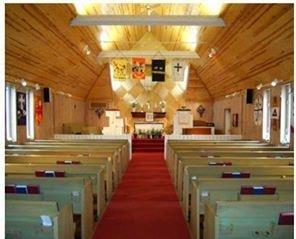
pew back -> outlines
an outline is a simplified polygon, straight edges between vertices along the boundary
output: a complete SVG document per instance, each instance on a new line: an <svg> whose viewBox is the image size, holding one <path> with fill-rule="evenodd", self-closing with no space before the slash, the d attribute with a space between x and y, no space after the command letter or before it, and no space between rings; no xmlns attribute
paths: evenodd
<svg viewBox="0 0 296 239"><path fill-rule="evenodd" d="M11 200L7 200L5 207L5 238L9 239L12 238L27 238L50 239L56 239L65 238L74 239L74 226L73 219L72 208L71 204L67 204L59 210L56 202L46 201L29 201ZM52 226L43 226L40 216L45 215L49 217L52 223Z"/></svg>
<svg viewBox="0 0 296 239"><path fill-rule="evenodd" d="M65 172L65 177L82 177L91 180L92 184L93 191L97 196L97 215L99 218L105 206L105 198L104 175L104 166L96 167L89 165L68 165L38 164L5 164L5 173L7 177L14 176L26 176L26 175L30 177L34 176L36 171L42 171L46 170L50 171Z"/></svg>
<svg viewBox="0 0 296 239"><path fill-rule="evenodd" d="M58 207L61 208L70 203L72 204L73 208L73 213L76 214L81 215L81 239L89 239L92 235L94 223L93 210L93 204L91 203L93 199L93 193L91 183L91 181L84 178L75 177L71 178L43 178L15 176L10 176L5 179L5 185L38 185L41 194L23 194L7 193L5 196L6 200L23 200L34 201L38 200L47 201L54 201L58 203Z"/></svg>
<svg viewBox="0 0 296 239"><path fill-rule="evenodd" d="M200 215L204 213L205 204L208 203L214 204L217 201L237 201L241 200L241 194L240 196L242 186L267 186L275 188L275 194L263 195L264 194L252 195L247 195L249 196L248 200L268 200L293 201L293 178L277 179L267 177L265 178L256 178L234 179L230 180L226 179L206 178L201 178L193 181L193 187L191 197L190 220L190 227L192 231L193 237L199 239L200 232L199 231L200 219Z"/></svg>
<svg viewBox="0 0 296 239"><path fill-rule="evenodd" d="M293 239L293 227L286 231L285 237L278 237L276 234L276 228L279 227L278 222L280 214L284 212L293 212L293 202L283 202L269 201L262 202L258 201L242 202L238 201L234 202L226 201L217 201L214 205L206 204L204 238L211 239L215 239L238 238L242 239L259 238L269 238L280 239L282 238Z"/></svg>

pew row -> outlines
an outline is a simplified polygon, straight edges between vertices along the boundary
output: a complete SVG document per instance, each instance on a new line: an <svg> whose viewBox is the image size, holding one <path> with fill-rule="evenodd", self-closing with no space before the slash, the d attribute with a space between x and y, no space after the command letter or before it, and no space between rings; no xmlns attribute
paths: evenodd
<svg viewBox="0 0 296 239"><path fill-rule="evenodd" d="M214 205L206 204L204 238L209 239L230 239L234 238L247 239L254 238L293 239L293 228L291 216L293 211L293 201L284 202L270 201L237 201L233 202L227 201L217 201Z"/></svg>
<svg viewBox="0 0 296 239"><path fill-rule="evenodd" d="M184 172L183 182L182 203L182 208L184 212L186 220L190 219L189 218L189 214L190 202L189 198L191 197L192 187L192 180L200 179L204 177L221 178L226 177L230 182L234 178L242 177L243 178L247 177L254 178L274 177L275 178L289 177L293 178L293 174L294 172L293 167L287 166L260 166L262 165L254 166L230 166L226 167L216 166L207 166L201 165L199 166L186 166Z"/></svg>
<svg viewBox="0 0 296 239"><path fill-rule="evenodd" d="M222 157L226 158L227 157L242 157L240 158L249 157L260 157L277 158L281 158L294 157L294 153L295 152L286 150L287 151L249 151L245 149L243 150L239 148L237 148L232 150L226 151L219 151L215 150L206 152L190 150L175 150L173 154L174 154L172 159L168 162L168 167L171 174L177 169L177 165L178 159L180 155L185 156L185 155L189 157L197 157L210 158L214 160Z"/></svg>
<svg viewBox="0 0 296 239"><path fill-rule="evenodd" d="M47 170L47 172L53 176L59 174L58 176L65 177L71 177L69 178L78 177L82 177L91 180L93 192L96 196L97 213L97 217L100 218L103 210L105 206L105 199L104 176L104 167L95 167L91 165L68 165L38 164L5 164L5 174L7 178L11 176L24 176L26 175L30 177L40 174L45 174ZM41 175L42 178L45 175Z"/></svg>
<svg viewBox="0 0 296 239"><path fill-rule="evenodd" d="M56 202L48 201L31 201L11 200L7 200L5 207L5 238L8 239L19 238L26 239L24 238L53 239L74 239L74 234L75 226L73 221L72 204L66 204L61 208L59 208ZM41 216L43 216L43 222Z"/></svg>
<svg viewBox="0 0 296 239"><path fill-rule="evenodd" d="M190 216L190 227L194 238L199 239L200 233L199 229L200 223L200 215L204 214L205 203L209 203L213 204L217 201L263 200L288 201L293 201L293 178L276 179L268 177L264 178L237 178L232 180L217 178L201 178L194 180L192 184L191 205L189 216Z"/></svg>
<svg viewBox="0 0 296 239"><path fill-rule="evenodd" d="M74 166L77 164L86 164L96 166L104 166L106 170L105 171L106 197L107 200L110 200L112 193L115 189L115 185L119 182L114 182L115 177L112 173L112 162L111 157L80 157L61 155L6 155L5 159L5 163L14 164L69 164Z"/></svg>
<svg viewBox="0 0 296 239"><path fill-rule="evenodd" d="M5 185L6 193L5 195L6 201L15 200L38 201L53 201L57 202L59 209L70 203L72 204L73 209L73 213L81 216L81 239L87 239L91 238L94 229L93 204L92 205L93 195L91 181L84 178L77 177L69 178L39 178L27 176L28 177L16 176L10 176L5 179ZM28 186L34 185L35 189L30 191ZM17 191L19 186L19 192Z"/></svg>
<svg viewBox="0 0 296 239"><path fill-rule="evenodd" d="M224 166L226 171L228 166L254 166L258 165L265 166L293 166L294 158L288 158L272 159L264 157L254 158L241 158L231 157L215 159L196 157L187 157L186 156L178 158L178 167L174 176L174 181L178 194L180 200L182 200L183 177L184 169L187 166L196 166L200 165L217 166Z"/></svg>
<svg viewBox="0 0 296 239"><path fill-rule="evenodd" d="M88 153L101 152L106 151L106 150L115 152L117 157L118 157L119 168L121 173L125 173L124 172L128 165L129 159L129 151L126 146L121 143L117 143L108 142L104 143L73 143L51 144L27 144L17 145L13 144L7 145L7 149L51 149L55 150L56 149L60 149L64 151L65 149L77 151L81 151L81 153Z"/></svg>
<svg viewBox="0 0 296 239"><path fill-rule="evenodd" d="M112 161L112 170L113 174L114 186L116 188L122 175L122 172L120 171L118 154L112 150L104 150L103 148L101 152L96 151L94 152L90 152L86 150L73 149L69 150L63 149L57 150L59 149L55 149L49 150L51 149L6 149L5 152L6 156L11 155L34 155L57 156L86 158L105 157L110 157Z"/></svg>

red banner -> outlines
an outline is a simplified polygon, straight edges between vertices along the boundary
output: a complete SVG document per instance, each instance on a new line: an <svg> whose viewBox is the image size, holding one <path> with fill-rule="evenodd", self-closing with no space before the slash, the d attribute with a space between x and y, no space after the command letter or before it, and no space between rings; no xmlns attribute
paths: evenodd
<svg viewBox="0 0 296 239"><path fill-rule="evenodd" d="M140 79L145 79L145 58L132 58L132 77L133 79L142 80Z"/></svg>
<svg viewBox="0 0 296 239"><path fill-rule="evenodd" d="M41 123L43 115L42 101L41 96L35 96L35 119L38 125Z"/></svg>

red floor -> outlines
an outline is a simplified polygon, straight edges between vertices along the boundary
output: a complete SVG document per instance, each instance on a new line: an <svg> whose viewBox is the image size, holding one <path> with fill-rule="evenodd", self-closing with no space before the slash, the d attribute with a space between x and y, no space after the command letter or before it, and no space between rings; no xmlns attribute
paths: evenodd
<svg viewBox="0 0 296 239"><path fill-rule="evenodd" d="M178 199L167 168L163 158L163 153L134 153L132 161L124 176L103 217L96 230L94 239L188 239L190 238L186 223L179 205Z"/></svg>

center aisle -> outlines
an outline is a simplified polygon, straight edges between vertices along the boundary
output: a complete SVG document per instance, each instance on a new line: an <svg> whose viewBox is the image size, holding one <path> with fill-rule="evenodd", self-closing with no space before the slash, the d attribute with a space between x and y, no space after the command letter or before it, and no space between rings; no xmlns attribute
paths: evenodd
<svg viewBox="0 0 296 239"><path fill-rule="evenodd" d="M142 153L133 153L133 159L126 172L121 182L101 220L96 229L94 239L190 239L190 237L186 223L181 210L175 190L163 157L163 153Z"/></svg>

